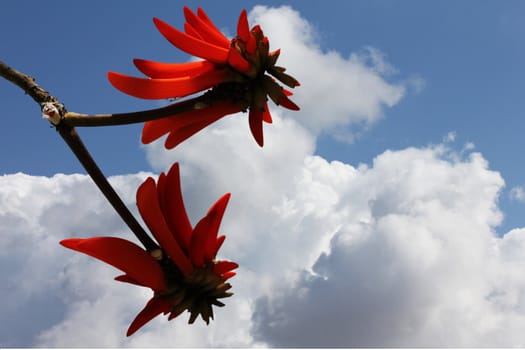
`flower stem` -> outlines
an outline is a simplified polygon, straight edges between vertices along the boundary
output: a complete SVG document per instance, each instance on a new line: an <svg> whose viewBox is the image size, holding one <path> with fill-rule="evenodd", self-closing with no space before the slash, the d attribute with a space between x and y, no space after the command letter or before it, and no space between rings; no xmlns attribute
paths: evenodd
<svg viewBox="0 0 525 350"><path fill-rule="evenodd" d="M153 251L159 247L144 230L110 184L84 145L75 128L66 125L62 123L57 126L57 130L61 136L70 148L94 182L123 220L148 251Z"/></svg>
<svg viewBox="0 0 525 350"><path fill-rule="evenodd" d="M103 114L88 115L71 112L67 112L64 116L62 123L65 123L70 126L91 127L102 126L121 125L126 124L139 123L174 115L194 110L199 102L203 100L201 96L186 100L160 108L148 110L127 113Z"/></svg>

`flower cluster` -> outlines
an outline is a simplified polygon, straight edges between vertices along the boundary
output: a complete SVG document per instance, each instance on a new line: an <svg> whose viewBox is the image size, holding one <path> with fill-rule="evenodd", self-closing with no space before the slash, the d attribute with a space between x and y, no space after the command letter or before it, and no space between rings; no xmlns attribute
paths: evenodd
<svg viewBox="0 0 525 350"><path fill-rule="evenodd" d="M203 60L184 63L166 63L135 59L134 64L147 78L133 77L113 72L108 72L108 80L120 91L133 96L146 99L180 98L204 91L200 96L183 100L183 106L191 105L190 109L178 110L177 114L147 121L142 131L142 142L149 143L168 133L165 148L172 148L215 121L227 115L248 110L249 127L257 143L263 147L263 122L272 123L267 102L269 98L276 104L292 110L299 110L298 106L288 98L292 93L282 87L277 80L290 88L298 86L297 80L285 73L285 69L276 65L281 50L269 52L269 42L258 25L249 28L246 11L242 11L238 21L236 37L230 40L223 35L199 7L196 14L185 6L184 13L186 21L183 32L156 18L154 22L161 34L178 48ZM230 197L229 193L219 198L202 219L193 227L189 221L182 196L179 166L176 162L167 173L161 173L156 181L149 176L138 188L136 198L138 210L155 241L138 225L128 225L147 249L125 239L113 237L71 238L60 241L63 246L106 262L124 272L115 280L150 288L153 295L129 326L127 336L131 335L149 321L160 314L168 315L169 321L188 309L190 324L200 315L207 325L213 317L213 306L224 306L220 299L231 296L229 279L235 275L236 263L215 258L225 238L218 230ZM55 114L52 109L44 108L44 116L50 120Z"/></svg>
<svg viewBox="0 0 525 350"><path fill-rule="evenodd" d="M235 275L234 269L238 267L236 263L224 260L215 260L218 251L226 236L218 236L219 226L231 194L224 195L211 207L206 215L192 228L188 218L182 198L178 163L175 163L167 174L161 173L157 183L151 177L145 180L137 191L137 206L143 219L160 246L158 250L148 252L132 242L117 237L98 237L83 239L77 238L65 239L60 242L63 246L86 254L101 260L123 271L125 275L117 276L116 280L151 288L155 294L130 325L127 333L128 337L150 320L161 313L168 314L170 320L187 310L191 313L189 323L193 323L199 314L207 324L213 316L212 305L225 306L219 299L228 297L233 294L227 291L232 287L226 281Z"/></svg>
<svg viewBox="0 0 525 350"><path fill-rule="evenodd" d="M263 147L263 122L272 123L267 103L268 97L276 104L292 110L299 110L299 107L288 98L292 93L278 84L276 80L291 88L299 86L299 82L285 72L285 68L275 65L281 50L269 51L269 41L258 24L250 30L245 9L241 12L237 26L237 36L230 40L221 33L200 7L196 14L185 6L184 11L185 18L184 33L155 17L154 23L161 34L176 47L203 60L184 63L165 63L139 59L134 60L135 67L149 78L141 78L129 76L114 72L108 72L108 78L111 84L121 91L132 96L145 99L160 99L184 97L205 90L210 89L189 112L166 118L146 122L142 136L142 143L149 143L168 133L165 145L169 150L206 126L227 115L243 111L249 110L249 125L252 134L258 144Z"/></svg>

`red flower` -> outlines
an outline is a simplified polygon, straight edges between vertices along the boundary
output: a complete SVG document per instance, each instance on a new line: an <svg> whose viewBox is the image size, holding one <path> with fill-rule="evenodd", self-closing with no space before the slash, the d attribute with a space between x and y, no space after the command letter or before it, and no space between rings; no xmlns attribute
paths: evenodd
<svg viewBox="0 0 525 350"><path fill-rule="evenodd" d="M259 145L263 147L263 133L262 122L272 123L267 103L268 97L276 104L294 110L300 108L287 97L292 94L280 86L275 79L292 88L299 86L298 81L284 72L285 68L275 65L281 50L269 52L269 42L258 25L249 30L246 10L242 11L238 21L236 38L230 40L221 33L200 7L195 15L188 7L184 7L185 23L183 32L154 17L154 23L161 34L176 47L190 54L205 59L197 62L181 63L164 63L138 59L133 60L136 67L149 78L137 78L110 71L107 76L111 84L122 92L139 98L150 99L160 99L182 97L202 91L210 89L192 111L172 116L166 119L147 121L143 130L142 143L149 143L169 132L165 147L172 148L203 128L224 116L249 109L249 124L252 134Z"/></svg>
<svg viewBox="0 0 525 350"><path fill-rule="evenodd" d="M122 282L126 282L150 288L154 291L154 295L130 325L127 333L128 337L153 318L162 313L169 314L169 321L187 309L190 313L189 323L193 323L199 314L207 324L213 316L212 305L225 306L219 299L233 295L228 291L232 286L225 281L236 274L232 270L238 267L236 263L224 260L215 260L218 251L226 236L218 236L219 226L231 194L223 195L210 209L204 218L199 221L192 229L183 203L179 175L179 168L176 162L166 176L163 172L156 183L150 176L137 190L137 206L142 217L161 247L157 250L148 252L132 242L117 237L98 237L83 239L77 238L65 239L60 242L63 246L89 255L112 265L126 273L114 279Z"/></svg>

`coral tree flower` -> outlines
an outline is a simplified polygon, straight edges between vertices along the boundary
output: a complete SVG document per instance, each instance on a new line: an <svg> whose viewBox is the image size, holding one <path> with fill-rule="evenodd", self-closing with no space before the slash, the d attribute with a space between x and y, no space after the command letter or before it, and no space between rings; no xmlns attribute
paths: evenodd
<svg viewBox="0 0 525 350"><path fill-rule="evenodd" d="M189 324L193 323L199 314L207 324L213 317L212 305L225 306L219 299L228 297L233 294L227 291L232 287L226 281L235 275L236 263L224 260L216 260L216 255L225 238L218 235L219 226L231 194L223 195L209 210L205 217L192 227L187 215L182 198L178 166L176 162L166 176L163 172L156 183L150 176L137 190L137 206L142 217L160 246L158 250L148 252L134 243L117 237L74 238L62 240L61 245L94 257L122 270L125 274L114 279L150 288L155 293L131 324L127 332L128 337L160 313L169 314L169 321L187 309L190 313Z"/></svg>
<svg viewBox="0 0 525 350"><path fill-rule="evenodd" d="M237 36L230 40L221 33L202 9L198 7L196 15L189 7L184 7L185 22L184 33L155 17L153 21L160 33L176 47L203 60L195 62L181 63L166 63L135 59L133 64L149 78L141 78L129 76L114 72L108 72L108 79L113 86L126 94L145 99L161 99L182 97L210 89L196 105L194 110L162 119L146 122L142 136L142 143L149 143L168 133L165 146L170 149L213 122L227 115L243 111L249 110L249 127L258 145L263 146L263 122L272 123L267 103L268 97L276 104L292 110L299 110L299 107L288 98L291 94L275 81L277 80L291 88L299 86L299 81L285 73L285 68L276 65L280 50L270 52L268 39L257 24L250 30L245 9L241 12L237 27Z"/></svg>

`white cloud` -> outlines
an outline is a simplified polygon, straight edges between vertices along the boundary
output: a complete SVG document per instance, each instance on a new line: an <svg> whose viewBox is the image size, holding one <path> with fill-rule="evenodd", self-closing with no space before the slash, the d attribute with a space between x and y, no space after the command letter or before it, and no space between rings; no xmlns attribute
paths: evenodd
<svg viewBox="0 0 525 350"><path fill-rule="evenodd" d="M3 214L16 218L10 230L2 226L2 236L11 247L24 247L18 251L5 253L5 261L11 260L12 282L23 275L27 283L11 283L10 306L2 305L2 310L16 310L24 304L31 310L38 302L47 305L41 310L60 310L53 318L38 317L32 320L34 343L22 343L29 346L148 347L180 346L187 347L315 346L519 346L523 344L525 286L521 273L525 258L525 231L517 229L498 239L492 230L503 219L496 202L504 183L499 174L489 169L482 156L476 152L466 158L452 157L444 146L383 152L370 167L356 167L313 155L308 136L294 121L282 121L276 112L275 124L269 130L269 141L275 147L270 153L255 147L238 148L237 144L250 145L243 123L221 123L169 154L165 167L176 158L182 165L184 190L193 221L227 188L234 193L221 230L229 236L221 254L240 263L239 275L232 280L235 294L208 327L202 324L187 326L187 315L170 322L160 316L131 338L123 337L127 325L149 297L150 291L112 281L116 271L102 263L59 247L56 242L65 236L86 235L85 226L99 235L110 221L118 234L130 237L84 175L58 175L50 179L19 174L4 176L0 182L0 207ZM136 187L147 174L136 174L111 179L130 204ZM81 212L70 221L61 219L41 221L43 214L64 207ZM290 136L300 145L295 155L284 147ZM1 312L2 324L14 324L9 318L20 319L14 312ZM148 148L150 155L159 154L160 142ZM24 259L22 251L36 252L38 258ZM23 241L13 245L10 240L23 237ZM220 141L221 150L209 148ZM4 334L5 344L14 335ZM268 181L257 181L264 174ZM82 194L83 201L72 200Z"/></svg>
<svg viewBox="0 0 525 350"><path fill-rule="evenodd" d="M73 275L66 275L63 269L72 255L57 244L60 239L73 236L88 236L123 232L123 226L87 176L58 174L50 178L33 176L18 173L0 177L0 241L2 248L0 252L0 270L3 282L0 287L2 298L0 316L3 326L0 331L0 343L4 346L31 346L37 333L59 321L67 310L64 300L64 283L74 276L82 277L82 264ZM136 187L145 174L129 175L124 181L128 187ZM83 280L84 297L92 296L89 288L93 285ZM88 275L86 280L96 282L97 278ZM117 177L114 183L123 183Z"/></svg>
<svg viewBox="0 0 525 350"><path fill-rule="evenodd" d="M525 200L525 191L523 187L521 186L516 186L512 188L511 189L509 193L509 197L512 201L513 200L520 202L524 202Z"/></svg>
<svg viewBox="0 0 525 350"><path fill-rule="evenodd" d="M2 226L3 262L9 262L4 278L10 289L4 294L11 303L2 306L2 323L17 325L19 305L39 310L29 335L7 327L3 343L16 345L113 347L122 346L154 347L173 346L353 346L519 346L523 344L524 284L520 273L525 259L524 230L515 230L501 238L494 237L493 229L502 219L496 200L504 184L498 173L490 170L479 152L466 157L451 156L445 146L384 152L368 167L327 161L313 154L313 138L293 120L282 120L275 111L275 124L267 128L268 148L260 149L252 141L244 123L231 117L170 152L161 151L161 141L147 148L150 159L163 169L176 159L181 162L184 190L193 222L222 192L234 192L221 230L229 236L221 254L242 264L238 275L233 281L235 295L218 314L210 326L185 324L188 316L169 322L161 316L131 338L123 337L128 324L150 295L148 291L112 281L115 269L57 246L58 239L72 235L113 234L129 235L86 176L75 175L46 178L17 174L5 176L0 181L0 213L9 220ZM139 174L111 178L128 203L132 203L136 186L148 174ZM42 315L52 309L51 318Z"/></svg>
<svg viewBox="0 0 525 350"><path fill-rule="evenodd" d="M426 81L422 77L417 75L409 76L406 80L406 85L414 92L412 93L418 94L422 92L425 89L426 85Z"/></svg>
<svg viewBox="0 0 525 350"><path fill-rule="evenodd" d="M466 142L463 148L466 151L473 151L471 150L475 149L475 144L472 142Z"/></svg>
<svg viewBox="0 0 525 350"><path fill-rule="evenodd" d="M340 224L340 229L331 241L330 252L321 255L313 267L313 274L306 272L294 283L285 284L268 296L259 299L254 314L254 334L256 339L267 341L270 346L287 347L439 347L524 346L525 338L520 330L525 326L525 283L520 275L525 259L525 230L516 230L498 239L493 228L501 222L502 216L497 206L497 198L504 184L498 173L488 169L486 161L477 153L462 161L446 160L440 147L428 149L410 149L394 152L387 151L375 159L373 167L359 171L347 188L338 191L342 200L336 207L337 211L350 214ZM325 162L325 173L333 165ZM360 208L360 215L350 208Z"/></svg>
<svg viewBox="0 0 525 350"><path fill-rule="evenodd" d="M272 8L264 6L257 6L250 12L249 23L259 23L270 40L271 49L281 48L281 55L278 62L300 81L301 87L294 89L294 99L301 107L301 113L290 113L291 117L295 118L315 134L325 131L332 131L355 124L370 124L381 118L384 107L390 107L398 103L405 93L407 83L391 83L385 80L385 75L392 75L396 69L386 61L385 54L376 48L368 47L361 49L345 58L337 51L326 51L321 48L314 28L298 12L287 6ZM422 87L421 78L417 86Z"/></svg>
<svg viewBox="0 0 525 350"><path fill-rule="evenodd" d="M455 141L457 137L457 133L454 131L449 131L443 138L443 143L451 143Z"/></svg>

